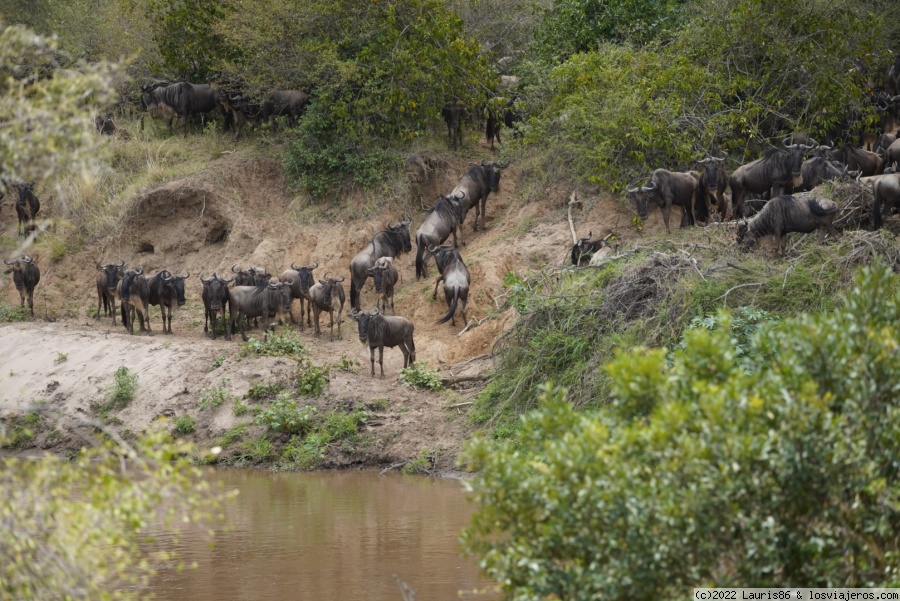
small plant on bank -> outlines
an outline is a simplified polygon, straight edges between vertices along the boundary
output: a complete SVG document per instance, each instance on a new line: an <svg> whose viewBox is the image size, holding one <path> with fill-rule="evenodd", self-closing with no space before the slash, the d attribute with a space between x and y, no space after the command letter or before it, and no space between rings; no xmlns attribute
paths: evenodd
<svg viewBox="0 0 900 601"><path fill-rule="evenodd" d="M240 424L228 430L220 437L216 441L216 446L226 448L241 439L248 424Z"/></svg>
<svg viewBox="0 0 900 601"><path fill-rule="evenodd" d="M299 407L296 401L287 393L281 393L269 406L258 414L255 421L256 424L265 426L272 431L293 434L305 434L312 430L313 424L313 418L316 412L316 408L311 406Z"/></svg>
<svg viewBox="0 0 900 601"><path fill-rule="evenodd" d="M138 378L138 374L131 372L126 366L120 366L114 373L112 385L108 391L104 402L98 403L91 405L95 412L101 419L106 420L110 411L124 408L134 399Z"/></svg>
<svg viewBox="0 0 900 601"><path fill-rule="evenodd" d="M262 341L251 337L247 342L240 345L241 349L240 353L241 357L257 357L262 356L285 357L301 361L307 356L308 352L297 333L291 332L287 332L280 334L270 334L267 341Z"/></svg>
<svg viewBox="0 0 900 601"><path fill-rule="evenodd" d="M68 357L67 353L57 352L57 356L54 359L54 364L59 364L66 361Z"/></svg>
<svg viewBox="0 0 900 601"><path fill-rule="evenodd" d="M444 388L443 380L437 370L432 370L427 368L427 364L423 362L416 362L412 367L401 369L400 376L400 381L404 386L435 391L440 390Z"/></svg>
<svg viewBox="0 0 900 601"><path fill-rule="evenodd" d="M185 414L177 417L173 420L174 422L173 432L176 434L187 435L195 432L196 427L193 418L189 415Z"/></svg>
<svg viewBox="0 0 900 601"><path fill-rule="evenodd" d="M419 475L424 474L429 475L432 473L434 465L439 455L439 450L422 449L417 458L406 463L401 470L404 475Z"/></svg>
<svg viewBox="0 0 900 601"><path fill-rule="evenodd" d="M10 419L11 430L7 437L0 436L0 448L7 448L15 450L19 450L28 447L34 439L36 434L36 429L41 425L42 419L40 413L27 413Z"/></svg>
<svg viewBox="0 0 900 601"><path fill-rule="evenodd" d="M4 303L0 303L0 323L7 322L23 322L28 318L27 307L23 306L15 306Z"/></svg>
<svg viewBox="0 0 900 601"><path fill-rule="evenodd" d="M331 366L333 370L356 374L360 365L359 361L349 358L346 354L342 354L340 360Z"/></svg>
<svg viewBox="0 0 900 601"><path fill-rule="evenodd" d="M242 442L239 447L240 453L238 457L238 461L262 462L274 457L274 450L272 442L264 438L260 437Z"/></svg>
<svg viewBox="0 0 900 601"><path fill-rule="evenodd" d="M266 384L254 383L245 395L244 398L251 401L259 401L273 399L284 389L280 384Z"/></svg>
<svg viewBox="0 0 900 601"><path fill-rule="evenodd" d="M323 432L314 432L305 437L297 436L292 437L289 443L283 448L281 456L283 461L294 467L301 469L311 469L317 466L325 457L325 450L330 441L329 435Z"/></svg>
<svg viewBox="0 0 900 601"><path fill-rule="evenodd" d="M225 355L221 355L215 358L211 365L211 366L213 370L218 368L222 366L228 357Z"/></svg>
<svg viewBox="0 0 900 601"><path fill-rule="evenodd" d="M307 362L298 376L296 380L297 391L302 395L308 397L316 397L320 395L328 382L323 368L313 365Z"/></svg>
<svg viewBox="0 0 900 601"><path fill-rule="evenodd" d="M240 417L250 412L250 407L239 399L235 398L232 407L232 412L235 417Z"/></svg>
<svg viewBox="0 0 900 601"><path fill-rule="evenodd" d="M220 387L213 387L211 388L205 388L201 389L201 395L199 407L202 411L208 408L215 408L224 404L228 401L234 398L228 391Z"/></svg>
<svg viewBox="0 0 900 601"><path fill-rule="evenodd" d="M374 410L379 411L384 411L388 409L390 405L389 399L385 398L377 398L370 403L370 407Z"/></svg>

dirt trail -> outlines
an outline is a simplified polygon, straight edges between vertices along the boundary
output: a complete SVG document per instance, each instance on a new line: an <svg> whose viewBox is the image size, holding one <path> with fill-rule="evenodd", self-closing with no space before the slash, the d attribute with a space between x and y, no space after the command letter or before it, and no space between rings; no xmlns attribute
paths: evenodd
<svg viewBox="0 0 900 601"><path fill-rule="evenodd" d="M264 265L276 276L293 262L309 264L315 256L320 264L314 276L348 275L348 262L384 225L399 220L401 211L368 220L353 220L353 199L328 222L289 193L277 161L233 158L214 163L203 175L172 181L143 193L124 230L55 263L35 253L44 275L34 297L38 322L0 326L0 402L18 404L43 400L70 415L85 411L108 390L114 370L122 364L139 374L140 386L136 401L117 415L122 431L141 432L155 417L191 414L198 422L197 442L210 442L237 422L229 405L201 412L197 406L201 389L219 386L240 397L253 383L287 380L293 367L288 361L275 359L237 359L238 344L204 336L199 273L229 274L232 265ZM487 231L473 233L471 217L467 220L463 256L473 276L467 317L480 323L461 335L461 318L455 327L433 323L448 310L440 287L436 301L431 299L435 279L415 281L414 251L396 259L402 277L396 293L396 313L414 321L418 361L459 375L451 366L490 352L494 340L514 319L513 310L497 311L506 273L566 264L572 241L564 211L569 190L550 190L545 201L523 204L516 195L519 174L514 164L504 172L499 191L487 200ZM349 302L349 276L341 340L329 341L326 315L321 338L313 338L308 328L301 335L315 364L330 366L345 356L362 364L356 375L334 370L325 394L316 402L325 407L351 402L374 407L376 399L389 399L389 409L377 413L368 425L378 442L367 456L333 457L334 465L381 464L414 458L423 449L441 449L448 467L469 432L461 412L445 407L472 399L472 393L425 394L403 387L396 381L403 359L398 349L385 350L385 380L369 378L368 349L359 344L355 323L346 318ZM129 336L120 325L113 327L110 318L92 319L98 303L94 283L96 262L121 259L150 273L163 269L189 273L186 307L174 315L174 336L162 336L158 309L151 308L153 336ZM630 226L632 213L612 197L586 199L586 209L575 217L579 235L616 233L625 244L641 235ZM447 168L420 174L413 194L429 205L436 195L450 191L468 167L463 159L444 157ZM0 299L18 304L18 296L6 277L0 287ZM373 307L376 296L370 279L362 292L363 308ZM643 234L662 230L662 217L653 213ZM488 360L466 364L467 374L490 368ZM413 210L412 237L425 213ZM225 364L213 369L213 362L225 356Z"/></svg>

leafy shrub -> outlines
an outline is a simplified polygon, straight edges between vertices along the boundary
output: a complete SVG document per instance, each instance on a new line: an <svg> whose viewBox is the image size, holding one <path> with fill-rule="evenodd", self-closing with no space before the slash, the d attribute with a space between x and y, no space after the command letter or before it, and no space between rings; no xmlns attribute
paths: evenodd
<svg viewBox="0 0 900 601"><path fill-rule="evenodd" d="M574 589L583 598L632 599L635 591L621 582L641 582L641 598L675 597L686 588L714 582L719 586L819 586L863 582L870 586L893 586L897 581L900 542L894 535L897 516L893 501L900 492L900 412L898 408L900 291L890 267L863 268L838 310L800 317L762 328L749 337L745 362L736 361L738 350L730 330L698 328L685 332L685 344L667 360L666 352L640 350L621 354L609 367L617 406L640 405L643 411L578 413L560 389L549 384L542 392L540 408L527 415L517 441L474 441L465 455L478 474L468 485L479 508L463 537L465 548L481 555L485 570L502 584L508 598L568 598Z"/></svg>
<svg viewBox="0 0 900 601"><path fill-rule="evenodd" d="M325 450L331 438L324 432L315 432L304 437L298 436L294 436L286 446L282 449L282 459L293 466L302 469L311 469L317 466L325 457Z"/></svg>
<svg viewBox="0 0 900 601"><path fill-rule="evenodd" d="M287 393L281 393L270 405L256 416L255 424L266 426L269 430L291 434L305 434L312 429L316 408L311 406L299 407L296 401Z"/></svg>
<svg viewBox="0 0 900 601"><path fill-rule="evenodd" d="M247 425L248 424L239 424L228 430L216 441L216 446L227 447L237 441L242 437Z"/></svg>
<svg viewBox="0 0 900 601"><path fill-rule="evenodd" d="M21 322L31 317L27 307L23 305L18 305L14 306L6 303L0 303L0 323L7 322Z"/></svg>
<svg viewBox="0 0 900 601"><path fill-rule="evenodd" d="M107 419L110 411L125 408L134 398L135 392L137 387L138 375L132 372L125 366L120 366L114 373L113 382L107 393L104 401L92 403L91 407L98 416L102 419Z"/></svg>
<svg viewBox="0 0 900 601"><path fill-rule="evenodd" d="M202 411L209 408L216 408L224 404L230 400L234 399L233 395L223 388L221 387L214 387L210 388L204 388L199 392L201 393L199 407Z"/></svg>
<svg viewBox="0 0 900 601"><path fill-rule="evenodd" d="M9 418L9 424L12 430L7 434L0 430L0 448L4 447L15 450L26 448L31 444L35 437L37 428L41 426L43 420L39 413L29 413L18 416L13 416Z"/></svg>
<svg viewBox="0 0 900 601"><path fill-rule="evenodd" d="M293 332L286 332L281 334L269 333L267 341L261 341L251 336L248 342L240 344L241 350L239 354L243 357L263 356L286 357L299 361L303 360L308 352L297 333Z"/></svg>
<svg viewBox="0 0 900 601"><path fill-rule="evenodd" d="M274 457L275 453L272 442L264 438L260 437L244 441L239 446L239 454L237 458L240 461L260 462L268 460Z"/></svg>
<svg viewBox="0 0 900 601"><path fill-rule="evenodd" d="M363 410L359 411L343 412L336 411L330 412L325 415L322 429L332 441L349 440L356 440L359 427L365 424L368 418L367 412Z"/></svg>
<svg viewBox="0 0 900 601"><path fill-rule="evenodd" d="M415 459L408 462L401 468L402 473L408 475L413 475L424 474L431 475L435 463L439 452L435 450L423 449Z"/></svg>
<svg viewBox="0 0 900 601"><path fill-rule="evenodd" d="M252 401L260 401L274 398L284 389L280 384L266 384L256 383L258 384L253 384L245 395L245 398Z"/></svg>
<svg viewBox="0 0 900 601"><path fill-rule="evenodd" d="M177 417L173 420L174 425L173 432L177 434L186 435L193 433L196 428L195 420L189 415L185 414Z"/></svg>
<svg viewBox="0 0 900 601"><path fill-rule="evenodd" d="M311 397L318 397L324 389L327 383L325 372L321 367L315 366L307 362L306 366L301 371L296 380L296 385L298 392L304 396Z"/></svg>
<svg viewBox="0 0 900 601"><path fill-rule="evenodd" d="M57 356L54 359L54 364L59 364L66 361L68 357L67 353L57 352Z"/></svg>
<svg viewBox="0 0 900 601"><path fill-rule="evenodd" d="M357 373L360 365L360 362L347 356L346 354L342 354L339 361L331 366L331 369L348 373Z"/></svg>
<svg viewBox="0 0 900 601"><path fill-rule="evenodd" d="M416 362L411 367L402 369L400 373L400 383L405 386L436 391L444 388L443 380L438 371L428 369L426 363L422 362Z"/></svg>
<svg viewBox="0 0 900 601"><path fill-rule="evenodd" d="M246 414L250 411L250 407L239 399L235 398L232 407L232 414L237 417L240 417Z"/></svg>
<svg viewBox="0 0 900 601"><path fill-rule="evenodd" d="M217 369L223 365L227 358L227 356L225 355L220 355L212 362L211 367L213 370Z"/></svg>

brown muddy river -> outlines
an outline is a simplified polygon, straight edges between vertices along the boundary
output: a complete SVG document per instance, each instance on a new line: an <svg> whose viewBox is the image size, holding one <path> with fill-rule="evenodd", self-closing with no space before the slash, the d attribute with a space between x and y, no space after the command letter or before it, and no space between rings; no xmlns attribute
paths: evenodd
<svg viewBox="0 0 900 601"><path fill-rule="evenodd" d="M380 477L377 472L274 473L256 470L215 469L208 473L221 487L240 491L226 511L231 530L217 535L212 550L206 535L200 531L183 533L177 544L161 539L160 545L177 548L185 565L198 564L198 569L161 571L149 584L156 599L170 601L231 600L402 601L395 574L415 590L417 601L441 601L457 599L499 600L492 582L480 577L475 560L460 555L457 534L468 522L472 509L458 480L411 477L390 473Z"/></svg>

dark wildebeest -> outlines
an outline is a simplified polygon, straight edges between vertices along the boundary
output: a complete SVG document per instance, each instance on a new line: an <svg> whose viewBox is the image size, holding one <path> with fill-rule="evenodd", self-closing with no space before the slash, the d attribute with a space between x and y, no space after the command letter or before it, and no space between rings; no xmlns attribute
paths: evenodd
<svg viewBox="0 0 900 601"><path fill-rule="evenodd" d="M33 301L34 289L40 281L40 271L32 256L25 255L12 261L4 259L4 263L10 267L3 273L8 274L12 274L15 287L20 295L20 306L25 306L26 297L31 315L34 318Z"/></svg>
<svg viewBox="0 0 900 601"><path fill-rule="evenodd" d="M234 286L260 286L268 283L272 276L266 268L258 266L252 266L245 269L237 269L237 265L233 265L231 269L234 274L235 272Z"/></svg>
<svg viewBox="0 0 900 601"><path fill-rule="evenodd" d="M144 104L152 113L155 109L161 111L168 123L170 136L172 132L172 122L175 113L181 117L183 134L186 135L188 118L195 114L205 114L217 109L222 115L224 120L225 112L221 102L221 96L218 91L206 84L194 84L187 82L179 82L164 86L160 86L143 93L142 99Z"/></svg>
<svg viewBox="0 0 900 601"><path fill-rule="evenodd" d="M310 297L313 307L315 327L314 336L319 337L321 333L320 326L320 312L325 311L329 312L330 318L330 340L333 340L335 318L334 314L337 310L338 339L341 339L340 327L342 310L345 300L343 288L341 284L345 278L329 278L326 272L325 278L314 285L310 290Z"/></svg>
<svg viewBox="0 0 900 601"><path fill-rule="evenodd" d="M261 104L260 118L263 123L269 124L271 119L273 124L273 128L277 129L277 117L283 116L287 117L289 127L294 128L297 119L302 116L304 110L310 99L309 95L302 91L292 90L274 90L265 101Z"/></svg>
<svg viewBox="0 0 900 601"><path fill-rule="evenodd" d="M610 246L606 238L592 238L592 232L589 232L588 237L582 237L572 246L571 255L572 266L583 266L589 264L593 255L603 248Z"/></svg>
<svg viewBox="0 0 900 601"><path fill-rule="evenodd" d="M457 100L455 100L442 108L441 115L448 128L448 142L451 149L457 149L462 143L462 118L464 109L462 103Z"/></svg>
<svg viewBox="0 0 900 601"><path fill-rule="evenodd" d="M884 151L883 165L885 169L890 167L895 168L900 164L900 141L896 140Z"/></svg>
<svg viewBox="0 0 900 601"><path fill-rule="evenodd" d="M290 269L284 271L279 278L283 283L289 280L293 283L290 287L292 299L299 299L300 303L300 319L299 324L302 332L304 325L304 311L306 314L307 325L312 327L311 315L312 311L311 302L309 295L309 291L315 282L313 274L313 270L318 267L318 261L314 258L314 264L309 266L298 266L292 262ZM292 323L297 323L291 312L290 316Z"/></svg>
<svg viewBox="0 0 900 601"><path fill-rule="evenodd" d="M860 170L863 177L880 174L883 172L884 162L884 158L873 152L857 148L849 144L845 144L839 148L831 150L826 153L829 158L840 161L851 170Z"/></svg>
<svg viewBox="0 0 900 601"><path fill-rule="evenodd" d="M397 269L393 264L393 257L381 257L376 261L374 266L366 271L373 279L376 293L382 293L381 304L381 309L385 314L389 301L393 313L394 311L394 288L399 278L399 273ZM378 306L378 301L376 301L376 309Z"/></svg>
<svg viewBox="0 0 900 601"><path fill-rule="evenodd" d="M34 193L34 183L29 182L18 185L18 198L15 207L18 218L19 232L24 236L29 230L34 228L34 223L36 216L40 209L40 202Z"/></svg>
<svg viewBox="0 0 900 601"><path fill-rule="evenodd" d="M221 312L226 341L231 339L231 329L225 314L225 308L230 300L228 284L233 280L219 278L215 271L210 278L204 279L202 272L199 279L202 283L202 298L205 308L205 313L204 332L208 332L212 331L212 336L215 340L215 330L217 313Z"/></svg>
<svg viewBox="0 0 900 601"><path fill-rule="evenodd" d="M667 233L670 233L669 222L672 205L683 207L687 223L692 226L695 222L694 213L694 207L698 183L698 178L690 173L671 172L664 169L658 169L653 172L646 184L638 188L630 188L625 191L634 198L640 219L646 219L648 215L648 207L651 202L661 209Z"/></svg>
<svg viewBox="0 0 900 601"><path fill-rule="evenodd" d="M487 141L490 145L491 150L494 150L494 140L501 144L500 130L503 125L512 130L516 122L520 120L520 114L514 109L515 98L512 98L507 101L505 106L501 109L490 107L487 108L487 116L485 126L485 136ZM499 98L496 100L503 100L503 98Z"/></svg>
<svg viewBox="0 0 900 601"><path fill-rule="evenodd" d="M460 309L465 325L467 324L466 310L470 279L470 274L462 259L459 251L447 245L428 248L429 252L434 256L440 275L436 280L432 299L436 300L438 284L443 280L445 299L448 306L448 313L435 323L442 324L452 319L452 325L455 325L455 314L458 302L463 301Z"/></svg>
<svg viewBox="0 0 900 601"><path fill-rule="evenodd" d="M360 301L361 291L368 276L366 270L374 265L375 261L382 256L396 257L404 252L412 251L409 230L411 221L408 217L402 222L392 225L375 235L370 243L351 260L349 269L351 280L350 294L351 308L360 309Z"/></svg>
<svg viewBox="0 0 900 601"><path fill-rule="evenodd" d="M885 72L884 85L885 90L890 96L900 95L900 53L895 54L894 62L886 68Z"/></svg>
<svg viewBox="0 0 900 601"><path fill-rule="evenodd" d="M896 206L900 206L900 174L895 173L884 175L873 183L874 194L873 217L875 230L881 228L884 222L884 218L891 214L891 210Z"/></svg>
<svg viewBox="0 0 900 601"><path fill-rule="evenodd" d="M162 314L164 334L172 334L172 314L175 309L184 305L186 301L184 281L190 277L189 271L185 276L175 275L166 270L162 270L149 280L148 285L150 291L148 301L150 305L159 306Z"/></svg>
<svg viewBox="0 0 900 601"><path fill-rule="evenodd" d="M486 202L490 193L498 191L500 181L501 171L507 167L508 163L487 162L483 161L480 165L470 167L453 190L447 196L459 199L462 206L462 219L464 220L470 209L475 208L475 218L472 231L477 231L480 217L482 231L485 229ZM459 229L462 231L462 222Z"/></svg>
<svg viewBox="0 0 900 601"><path fill-rule="evenodd" d="M726 204L724 194L728 185L728 175L723 165L725 157L707 157L700 161L703 166L700 172L695 207L696 218L704 221L712 218L712 206L714 205L722 220L729 219L733 208ZM706 219L701 215L706 212Z"/></svg>
<svg viewBox="0 0 900 601"><path fill-rule="evenodd" d="M264 341L266 341L271 318L282 310L285 295L282 288L290 286L290 282L282 282L272 279L264 284L251 286L234 286L229 291L229 300L232 322L237 322L243 341L247 341L244 324L244 317L262 318L264 331Z"/></svg>
<svg viewBox="0 0 900 601"><path fill-rule="evenodd" d="M251 120L258 121L261 114L261 105L251 103L249 99L243 95L235 95L231 96L223 94L220 101L222 109L226 116L226 122L230 124L234 131L235 138L240 136L245 125Z"/></svg>
<svg viewBox="0 0 900 601"><path fill-rule="evenodd" d="M140 323L140 331L152 334L149 318L149 299L150 293L149 284L143 273L143 268L126 270L117 286L121 309L121 314L123 325L128 328L130 334L134 334L134 322L136 313Z"/></svg>
<svg viewBox="0 0 900 601"><path fill-rule="evenodd" d="M873 152L877 153L886 151L897 139L896 133L888 133L887 132L879 136L872 150Z"/></svg>
<svg viewBox="0 0 900 601"><path fill-rule="evenodd" d="M436 246L441 244L452 234L454 247L458 247L458 240L462 241L463 202L465 197L463 192L460 196L439 196L435 205L429 212L417 231L416 236L417 248L415 264L416 268L416 278L427 277L426 263L428 259L427 250L428 246Z"/></svg>
<svg viewBox="0 0 900 601"><path fill-rule="evenodd" d="M839 162L831 160L823 156L817 156L802 162L801 171L803 181L802 185L796 188L799 191L809 191L824 182L842 178L848 174L848 167Z"/></svg>
<svg viewBox="0 0 900 601"><path fill-rule="evenodd" d="M404 368L410 367L415 363L416 357L413 337L414 331L414 324L406 318L398 316L385 316L377 308L370 312L356 312L352 311L347 315L358 323L358 332L360 341L368 344L370 350L371 376L375 376L374 366L375 358L375 348L379 349L379 362L381 374L381 378L384 378L383 360L383 352L385 347L391 348L399 346L404 358Z"/></svg>
<svg viewBox="0 0 900 601"><path fill-rule="evenodd" d="M116 127L111 116L107 114L103 115L98 114L95 118L95 126L98 133L105 135L113 135L116 131Z"/></svg>
<svg viewBox="0 0 900 601"><path fill-rule="evenodd" d="M819 244L823 242L827 232L837 239L840 235L832 224L838 210L837 204L829 199L799 198L789 195L782 195L768 201L758 214L748 221L740 221L738 225L737 240L743 250L748 251L760 239L767 236L774 236L777 254L784 255L786 248L787 234L791 232L809 233L818 229Z"/></svg>
<svg viewBox="0 0 900 601"><path fill-rule="evenodd" d="M801 170L805 151L817 144L788 144L789 137L783 140L784 149L770 148L765 152L763 157L739 167L730 175L729 182L732 192L732 204L735 214L739 217L745 217L744 201L749 193L762 193L771 189L771 198L780 195L787 189L802 185Z"/></svg>
<svg viewBox="0 0 900 601"><path fill-rule="evenodd" d="M103 264L100 262L97 263L98 274L96 280L96 285L98 297L98 306L96 319L100 319L100 311L102 306L104 312L104 316L112 315L113 325L115 326L117 308L116 303L118 294L117 285L124 272L125 262L120 259L120 263L116 264L109 262Z"/></svg>

